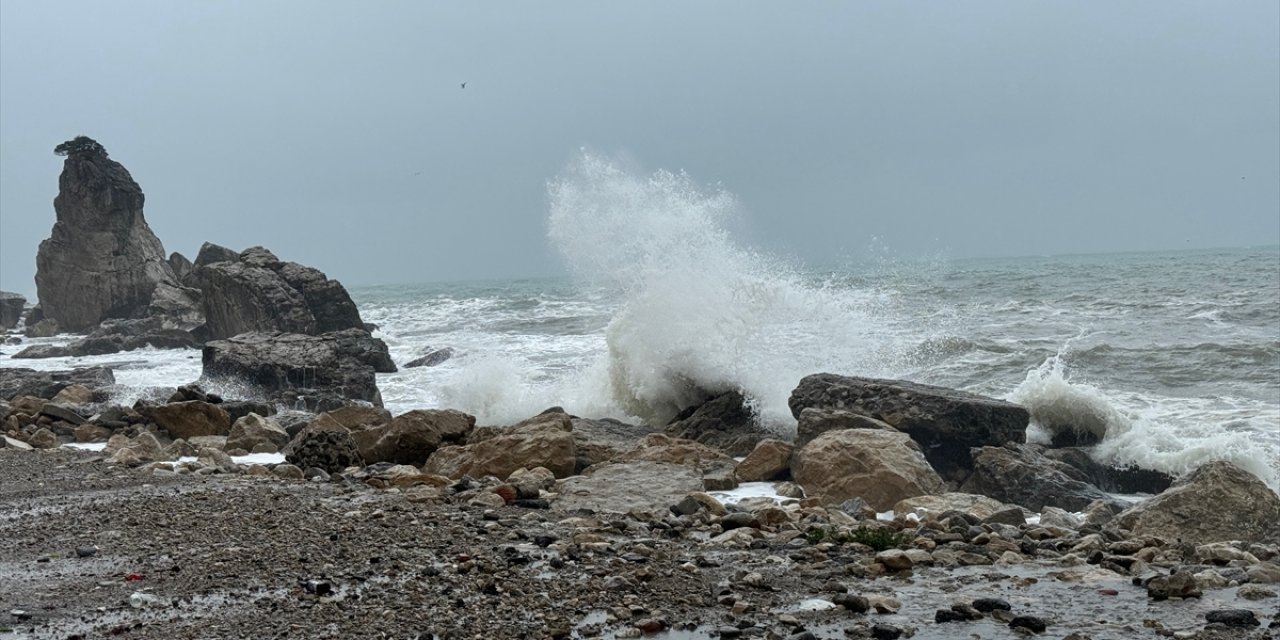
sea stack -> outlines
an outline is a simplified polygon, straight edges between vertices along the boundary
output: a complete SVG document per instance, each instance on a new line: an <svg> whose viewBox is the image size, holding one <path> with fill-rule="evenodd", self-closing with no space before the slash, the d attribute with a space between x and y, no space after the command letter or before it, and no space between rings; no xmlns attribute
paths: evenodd
<svg viewBox="0 0 1280 640"><path fill-rule="evenodd" d="M144 194L125 167L109 158L103 146L88 137L81 136L57 146L55 153L66 157L54 204L56 219L51 236L40 244L37 256L36 284L39 301L45 317L56 320L62 330L74 332L92 329L105 319L146 316L154 298L159 298L165 314L199 312L189 293L180 288L160 240L147 225L143 214Z"/></svg>

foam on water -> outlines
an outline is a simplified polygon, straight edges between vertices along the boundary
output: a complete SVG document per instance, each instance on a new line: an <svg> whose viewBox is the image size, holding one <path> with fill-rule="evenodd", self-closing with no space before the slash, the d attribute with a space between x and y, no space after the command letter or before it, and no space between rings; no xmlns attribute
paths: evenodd
<svg viewBox="0 0 1280 640"><path fill-rule="evenodd" d="M1099 461L1119 465L1133 465L1181 476L1211 460L1227 460L1259 477L1272 488L1280 492L1280 438L1275 425L1280 423L1280 409L1259 407L1256 402L1240 399L1156 398L1152 394L1108 392L1083 382L1073 382L1063 362L1065 353L1060 351L1028 374L1008 399L1027 408L1033 420L1027 439L1046 443L1054 432L1066 429L1088 431L1104 437L1091 453Z"/></svg>

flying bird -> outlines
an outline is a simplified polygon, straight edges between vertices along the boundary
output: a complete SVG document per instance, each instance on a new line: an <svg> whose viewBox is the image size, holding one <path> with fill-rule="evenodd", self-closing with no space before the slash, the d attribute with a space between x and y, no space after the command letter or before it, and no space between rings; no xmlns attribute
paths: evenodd
<svg viewBox="0 0 1280 640"><path fill-rule="evenodd" d="M460 86L463 90L464 88L465 90L467 82L462 82Z"/></svg>

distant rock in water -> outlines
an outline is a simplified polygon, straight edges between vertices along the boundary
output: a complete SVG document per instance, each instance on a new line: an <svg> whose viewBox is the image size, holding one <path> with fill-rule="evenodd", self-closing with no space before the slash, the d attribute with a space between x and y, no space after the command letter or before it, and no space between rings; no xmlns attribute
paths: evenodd
<svg viewBox="0 0 1280 640"><path fill-rule="evenodd" d="M22 316L26 302L25 297L19 294L5 291L0 291L0 330L7 330L16 327Z"/></svg>
<svg viewBox="0 0 1280 640"><path fill-rule="evenodd" d="M109 318L135 318L151 315L169 316L177 323L197 324L200 319L195 292L182 289L166 257L162 244L146 223L143 213L144 193L122 164L109 159L101 144L82 136L58 146L55 152L66 157L54 206L57 217L50 237L41 243L37 255L36 287L44 317L56 321L62 331L84 331ZM151 308L157 296L164 304L159 308Z"/></svg>
<svg viewBox="0 0 1280 640"><path fill-rule="evenodd" d="M396 372L384 342L371 336L361 328L317 335L253 332L205 343L202 359L203 376L209 380L227 379L256 386L265 398L288 405L299 404L310 410L327 411L359 400L382 406L381 395L377 387L375 372Z"/></svg>
<svg viewBox="0 0 1280 640"><path fill-rule="evenodd" d="M455 353L451 347L445 347L431 350L425 355L409 362L404 365L405 368L428 367L433 367L446 361L452 357Z"/></svg>
<svg viewBox="0 0 1280 640"><path fill-rule="evenodd" d="M283 262L263 247L252 247L238 254L207 242L201 249L192 270L184 279L184 283L203 292L203 308L209 334L214 339L228 338L246 332L279 332L306 334L318 334L354 328L365 329L358 311L345 288L337 281L328 279L321 271L293 262Z"/></svg>
<svg viewBox="0 0 1280 640"><path fill-rule="evenodd" d="M82 385L92 390L104 389L115 384L114 375L110 369L102 367L87 368L62 371L39 371L24 368L4 367L0 369L0 400L10 400L18 396L32 396L44 399L52 398L66 387L73 385Z"/></svg>

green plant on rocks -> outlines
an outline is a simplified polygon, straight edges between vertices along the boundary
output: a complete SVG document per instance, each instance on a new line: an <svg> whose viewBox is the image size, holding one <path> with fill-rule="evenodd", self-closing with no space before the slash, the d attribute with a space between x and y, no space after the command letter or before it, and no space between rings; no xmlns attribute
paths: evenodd
<svg viewBox="0 0 1280 640"><path fill-rule="evenodd" d="M888 549L906 546L912 541L914 536L885 527L864 526L848 531L839 531L816 526L810 528L806 533L806 538L810 544L818 544L824 542L839 544L853 542L867 546L878 552Z"/></svg>

